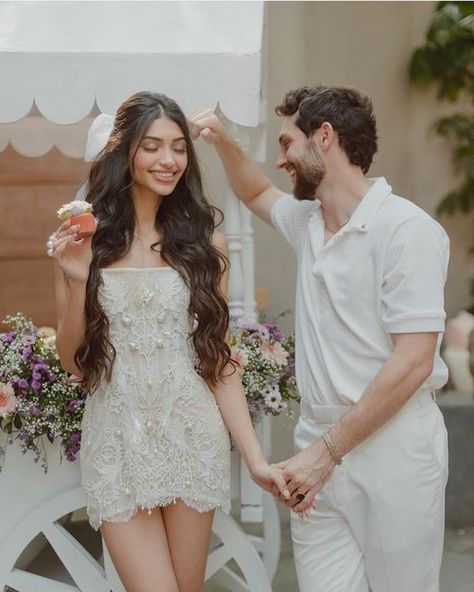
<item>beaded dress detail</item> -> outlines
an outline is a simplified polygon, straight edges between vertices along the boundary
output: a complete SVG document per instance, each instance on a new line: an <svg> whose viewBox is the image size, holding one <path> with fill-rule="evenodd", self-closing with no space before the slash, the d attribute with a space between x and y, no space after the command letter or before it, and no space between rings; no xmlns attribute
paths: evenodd
<svg viewBox="0 0 474 592"><path fill-rule="evenodd" d="M180 499L189 506L201 512L220 507L227 513L230 509L230 446L228 434L213 394L195 369L196 354L190 335L194 324L188 313L189 291L179 274L171 267L158 268L110 268L101 270L103 282L99 295L101 304L109 319L109 339L117 351L111 381L103 380L97 390L87 399L83 421L80 459L83 485L88 498L88 512L91 525L97 530L102 521L125 522L141 508L151 509L157 506L164 506Z"/></svg>

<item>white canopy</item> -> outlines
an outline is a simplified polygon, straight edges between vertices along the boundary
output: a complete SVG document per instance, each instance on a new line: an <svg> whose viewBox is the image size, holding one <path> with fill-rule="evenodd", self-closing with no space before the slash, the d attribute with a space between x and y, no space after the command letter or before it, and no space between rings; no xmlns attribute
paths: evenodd
<svg viewBox="0 0 474 592"><path fill-rule="evenodd" d="M90 116L100 111L112 113L125 98L139 90L163 92L176 99L185 111L218 105L228 119L242 126L255 127L260 124L262 39L264 7L262 1L238 2L101 2L7 2L0 2L0 150L10 143L21 153L31 156L43 154L55 145L71 156L81 156ZM59 128L53 124L68 124Z"/></svg>

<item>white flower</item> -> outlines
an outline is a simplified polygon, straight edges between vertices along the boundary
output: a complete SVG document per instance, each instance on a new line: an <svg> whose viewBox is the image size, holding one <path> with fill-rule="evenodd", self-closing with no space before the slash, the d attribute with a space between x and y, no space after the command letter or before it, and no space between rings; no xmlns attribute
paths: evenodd
<svg viewBox="0 0 474 592"><path fill-rule="evenodd" d="M278 384L272 383L265 387L262 393L266 406L270 409L278 411L287 405L282 399L281 394L279 390Z"/></svg>

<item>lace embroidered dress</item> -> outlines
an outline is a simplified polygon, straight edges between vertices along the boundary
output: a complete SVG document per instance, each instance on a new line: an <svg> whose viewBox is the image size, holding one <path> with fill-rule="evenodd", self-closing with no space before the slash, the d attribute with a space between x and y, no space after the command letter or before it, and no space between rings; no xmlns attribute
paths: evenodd
<svg viewBox="0 0 474 592"><path fill-rule="evenodd" d="M88 398L84 414L80 458L83 484L88 498L88 512L91 525L97 530L104 521L125 522L140 508L152 509L157 506L164 506L180 499L189 506L201 512L220 507L227 513L230 509L230 446L228 434L213 395L205 382L195 371L196 355L190 335L193 322L188 313L189 291L179 274L170 267L160 268L110 268L102 270L103 284L98 297L110 321L109 337L116 350L116 357L111 382L103 380L98 389Z"/></svg>

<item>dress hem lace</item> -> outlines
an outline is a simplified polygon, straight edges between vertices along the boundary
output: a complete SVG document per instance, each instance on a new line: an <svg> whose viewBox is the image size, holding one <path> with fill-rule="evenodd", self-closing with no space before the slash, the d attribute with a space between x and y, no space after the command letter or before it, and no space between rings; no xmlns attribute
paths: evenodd
<svg viewBox="0 0 474 592"><path fill-rule="evenodd" d="M183 502L188 507L200 513L208 512L216 509L220 509L226 514L230 513L231 506L230 502L221 503L217 501L201 502L188 498L177 495L178 496L171 496L161 497L143 504L137 501L133 506L127 509L101 513L99 517L93 516L88 506L89 521L92 528L97 531L101 526L103 522L122 523L126 523L137 514L139 509L150 511L158 507L165 507L174 503L179 500Z"/></svg>

